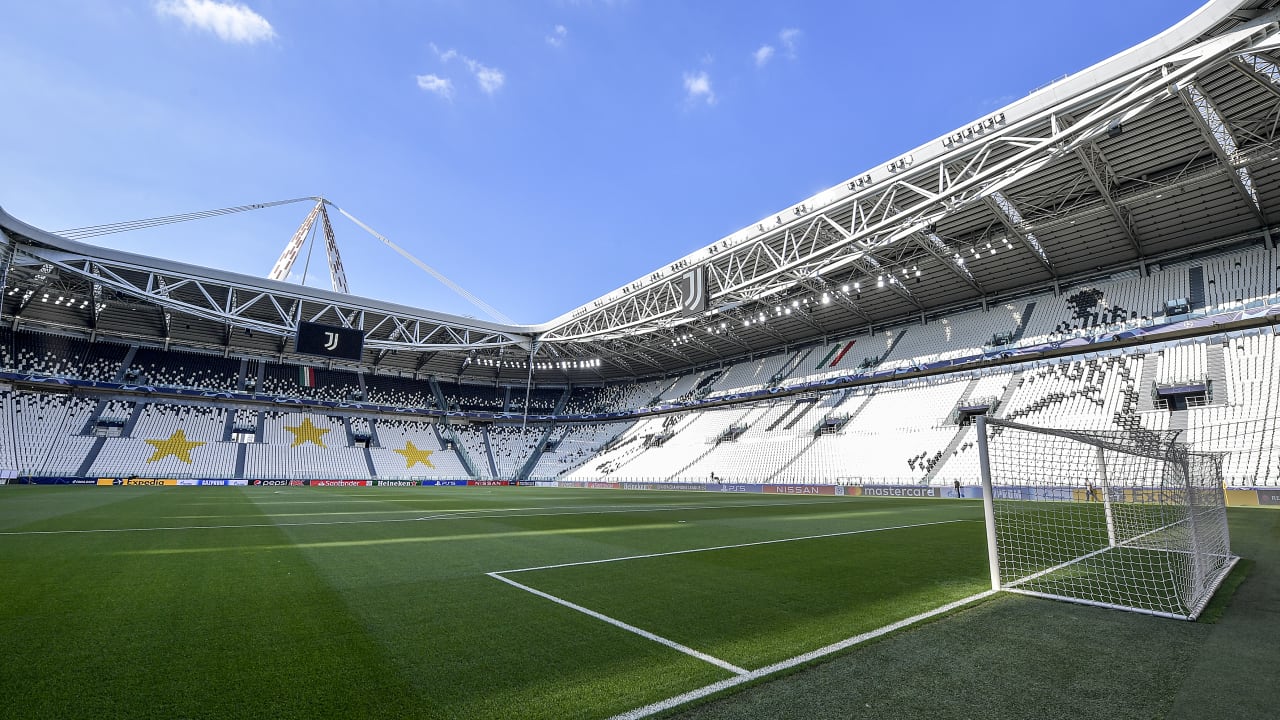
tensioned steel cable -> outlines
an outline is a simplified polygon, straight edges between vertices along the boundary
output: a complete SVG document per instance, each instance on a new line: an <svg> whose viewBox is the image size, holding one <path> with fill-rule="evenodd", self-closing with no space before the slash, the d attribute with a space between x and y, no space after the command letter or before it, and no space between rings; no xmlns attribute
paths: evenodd
<svg viewBox="0 0 1280 720"><path fill-rule="evenodd" d="M53 233L71 240L81 240L106 235L255 210L295 203L321 201L317 196L292 199L150 218L61 230ZM495 320L507 324L516 324L512 320L432 267L423 262L338 206L324 199L325 204L332 206L351 221L409 261L435 278L458 295Z"/></svg>
<svg viewBox="0 0 1280 720"><path fill-rule="evenodd" d="M111 234L231 214L301 202L314 202L318 199L314 197L305 197L292 199L180 214L82 227L56 231L53 233L69 239L79 240Z"/></svg>

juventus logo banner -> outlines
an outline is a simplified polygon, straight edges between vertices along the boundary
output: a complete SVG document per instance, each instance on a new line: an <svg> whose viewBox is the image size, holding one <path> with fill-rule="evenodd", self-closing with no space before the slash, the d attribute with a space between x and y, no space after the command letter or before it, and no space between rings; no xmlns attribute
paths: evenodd
<svg viewBox="0 0 1280 720"><path fill-rule="evenodd" d="M707 310L709 303L706 285L706 267L698 267L691 270L682 276L679 283L681 302L681 316L688 316L697 315Z"/></svg>
<svg viewBox="0 0 1280 720"><path fill-rule="evenodd" d="M295 341L295 349L297 353L360 361L363 348L364 334L359 330L308 322L300 320Z"/></svg>

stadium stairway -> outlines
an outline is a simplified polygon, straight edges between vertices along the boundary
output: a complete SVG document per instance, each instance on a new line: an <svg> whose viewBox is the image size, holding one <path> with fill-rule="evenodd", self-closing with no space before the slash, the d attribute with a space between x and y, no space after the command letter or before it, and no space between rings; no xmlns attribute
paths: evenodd
<svg viewBox="0 0 1280 720"><path fill-rule="evenodd" d="M138 345L132 343L129 347L119 369L118 369L114 378L114 382L119 383L123 383L128 369L131 365L136 355L138 349Z"/></svg>
<svg viewBox="0 0 1280 720"><path fill-rule="evenodd" d="M770 379L769 384L771 387L780 385L785 379L789 378L812 353L814 349L812 347L802 351L796 351Z"/></svg>
<svg viewBox="0 0 1280 720"><path fill-rule="evenodd" d="M517 472L514 479L519 480L527 479L542 457L544 449L553 433L557 428L556 423L548 423L542 435L525 462ZM572 394L572 386L567 386L558 401L553 411L554 416L562 414Z"/></svg>
<svg viewBox="0 0 1280 720"><path fill-rule="evenodd" d="M90 414L84 425L80 430L78 434L83 435L88 435L92 433L95 426L101 417L108 404L107 400L98 400L93 410Z"/></svg>
<svg viewBox="0 0 1280 720"><path fill-rule="evenodd" d="M784 426L783 430L789 430L799 423L803 418L807 414L820 404L820 397L815 396L811 398L807 398L797 401L796 405L799 406L803 404L804 406L799 412L793 415L790 421Z"/></svg>
<svg viewBox="0 0 1280 720"><path fill-rule="evenodd" d="M708 450L701 453L691 461L672 474L666 477L669 481L679 478L687 470L701 461L716 450L721 445L719 440L708 440ZM725 427L731 427L737 425L745 425L750 426L754 420L751 416L755 413L757 417L764 414L769 410L768 405L758 407L752 407L732 421Z"/></svg>
<svg viewBox="0 0 1280 720"><path fill-rule="evenodd" d="M84 460L75 473L81 477L85 477L89 475L90 470L105 444L107 438L104 435L96 438L86 454Z"/></svg>
<svg viewBox="0 0 1280 720"><path fill-rule="evenodd" d="M247 453L247 444L241 443L237 445L234 470L234 477L238 479L242 479L246 476L244 475ZM229 414L234 416L234 412Z"/></svg>
<svg viewBox="0 0 1280 720"><path fill-rule="evenodd" d="M1003 417L1003 408L1007 407L1023 380L1023 371L1019 370L1014 373L1008 381L1004 392L999 401L999 405L995 410L992 417Z"/></svg>
<svg viewBox="0 0 1280 720"><path fill-rule="evenodd" d="M908 331L909 328L905 328L900 331L884 352L876 359L875 364L877 366L890 356L896 347L901 341Z"/></svg>
<svg viewBox="0 0 1280 720"><path fill-rule="evenodd" d="M941 454L939 461L934 463L933 467L927 472L921 484L929 484L935 479L947 464L947 460L955 456L960 446L969 436L969 426L963 425L957 425L956 433Z"/></svg>
<svg viewBox="0 0 1280 720"><path fill-rule="evenodd" d="M1030 321L1036 306L1036 302L1032 301L1027 304L1020 315L1018 322L1012 334L1012 340L1015 344L1021 340Z"/></svg>
<svg viewBox="0 0 1280 720"><path fill-rule="evenodd" d="M442 391L436 378L433 376L428 379L428 383L433 397L437 405L437 409L448 411L448 403L446 398ZM470 465L464 462L464 467L467 467L469 471L474 472Z"/></svg>
<svg viewBox="0 0 1280 720"><path fill-rule="evenodd" d="M146 406L147 402L135 402L129 417L121 431L121 437L131 437L134 429Z"/></svg>
<svg viewBox="0 0 1280 720"><path fill-rule="evenodd" d="M766 482L770 482L779 478L798 459L803 456L822 438L829 435L815 434L795 455L784 463L773 473L767 478ZM863 410L870 404L870 400L876 393L878 389L874 388L867 394L867 401L863 402L845 421L844 427L849 427ZM834 413L836 409L854 394L845 390L845 395L836 404L828 415ZM812 404L816 406L820 403L816 401Z"/></svg>
<svg viewBox="0 0 1280 720"><path fill-rule="evenodd" d="M552 414L558 416L562 414L567 404L571 397L573 388L571 386L567 386L559 399L554 409Z"/></svg>
<svg viewBox="0 0 1280 720"><path fill-rule="evenodd" d="M855 395L850 389L845 389L840 391L842 394L838 401L833 405L832 410L837 409L843 405ZM874 394L874 389L871 393Z"/></svg>
<svg viewBox="0 0 1280 720"><path fill-rule="evenodd" d="M780 465L776 471L769 475L765 482L771 482L777 479L799 458L807 454L812 447L822 436L818 435L814 435L797 453L784 463Z"/></svg>
<svg viewBox="0 0 1280 720"><path fill-rule="evenodd" d="M370 449L367 445L366 447L362 448L364 457L370 478L377 478L377 472Z"/></svg>
<svg viewBox="0 0 1280 720"><path fill-rule="evenodd" d="M979 384L982 378L976 375L969 378L957 401L950 411L949 417L955 418L960 407L971 403L971 396L974 390Z"/></svg>
<svg viewBox="0 0 1280 720"><path fill-rule="evenodd" d="M248 358L242 358L238 369L235 389L240 392L245 391L248 371ZM229 417L234 416L234 413L229 413Z"/></svg>
<svg viewBox="0 0 1280 720"><path fill-rule="evenodd" d="M234 426L237 413L235 409L231 407L226 414L222 436L222 442L230 442L233 440ZM243 374L241 379L243 381ZM243 365L242 372L243 373Z"/></svg>
<svg viewBox="0 0 1280 720"><path fill-rule="evenodd" d="M811 408L811 403L805 403L805 401L796 401L791 404L789 408L777 418L770 423L766 429L766 432L772 432L781 424L787 420L791 414L801 407L802 404L808 404Z"/></svg>
<svg viewBox="0 0 1280 720"><path fill-rule="evenodd" d="M481 427L481 436L483 441L485 453L490 471L490 478L499 479L498 474L490 440L489 427Z"/></svg>
<svg viewBox="0 0 1280 720"><path fill-rule="evenodd" d="M651 406L659 403L664 395L674 388L681 378L680 375L674 378L657 392L646 404Z"/></svg>
<svg viewBox="0 0 1280 720"><path fill-rule="evenodd" d="M1152 390L1158 375L1159 366L1163 359L1157 353L1148 353L1145 357L1136 390L1138 395L1138 400L1136 411L1141 412L1154 410L1154 399Z"/></svg>
<svg viewBox="0 0 1280 720"><path fill-rule="evenodd" d="M1188 269L1189 286L1188 305L1192 312L1204 310L1206 305L1205 298L1205 289L1204 270L1202 266L1193 266Z"/></svg>
<svg viewBox="0 0 1280 720"><path fill-rule="evenodd" d="M1230 404L1230 386L1228 382L1226 373L1225 342L1210 343L1206 348L1206 374L1209 385L1208 399L1211 404L1216 405Z"/></svg>
<svg viewBox="0 0 1280 720"><path fill-rule="evenodd" d="M445 425L445 429L442 433L440 424L432 422L432 428L439 444L443 448L451 444L460 463L467 472L471 478L478 478L479 474L468 452L449 426ZM437 402L443 396L437 397ZM438 386L435 391L439 392ZM447 432L448 438L444 437Z"/></svg>
<svg viewBox="0 0 1280 720"><path fill-rule="evenodd" d="M691 412L666 417L663 422L663 430L670 432L672 439L699 419L701 413ZM642 456L648 448L645 444L646 437L637 437L638 444L632 451L628 451L623 457L617 458L608 473L615 473L620 469Z"/></svg>
<svg viewBox="0 0 1280 720"><path fill-rule="evenodd" d="M867 400L860 404L856 410L847 417L845 424L846 428L857 419L870 403L871 399L877 394L879 388L872 388L867 396ZM839 402L832 408L832 413L846 402L850 398L854 396L852 392L846 391L845 397L841 398Z"/></svg>

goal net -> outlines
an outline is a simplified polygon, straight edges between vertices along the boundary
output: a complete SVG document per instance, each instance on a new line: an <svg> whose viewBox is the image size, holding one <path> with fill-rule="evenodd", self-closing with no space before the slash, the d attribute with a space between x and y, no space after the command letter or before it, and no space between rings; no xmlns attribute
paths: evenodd
<svg viewBox="0 0 1280 720"><path fill-rule="evenodd" d="M978 418L978 439L994 589L1183 619L1195 619L1236 561L1230 550L1219 456L1191 451L1175 439L1178 431L1096 432L1040 428L994 419Z"/></svg>

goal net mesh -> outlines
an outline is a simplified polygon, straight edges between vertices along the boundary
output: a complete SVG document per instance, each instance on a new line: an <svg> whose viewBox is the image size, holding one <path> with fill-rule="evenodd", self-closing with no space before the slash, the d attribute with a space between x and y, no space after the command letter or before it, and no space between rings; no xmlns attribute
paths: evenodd
<svg viewBox="0 0 1280 720"><path fill-rule="evenodd" d="M1230 551L1219 457L1190 451L1176 439L1177 431L1099 432L1038 428L993 419L984 421L1000 589L1010 591L1194 620L1236 560Z"/></svg>

